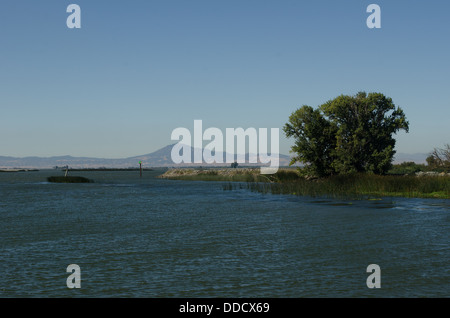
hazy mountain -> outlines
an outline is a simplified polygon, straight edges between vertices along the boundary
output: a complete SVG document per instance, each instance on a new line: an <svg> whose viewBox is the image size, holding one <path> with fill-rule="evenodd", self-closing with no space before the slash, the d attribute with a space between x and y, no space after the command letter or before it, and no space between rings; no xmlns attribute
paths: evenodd
<svg viewBox="0 0 450 318"><path fill-rule="evenodd" d="M171 158L171 152L174 145L168 145L154 152L148 154L120 159L95 158L85 157L60 156L50 157L30 157L18 158L14 157L0 156L0 168L22 168L45 169L52 168L56 166L62 167L67 165L72 168L98 168L102 167L111 168L123 168L138 167L141 160L144 167L163 167L186 166L208 166L204 163L198 164L174 164ZM290 157L286 155L279 154L280 166L285 166L289 165ZM248 164L248 157L253 157L256 155L246 154L246 164L240 165L255 165L259 166L261 164ZM230 166L229 162L222 164L211 164L214 166ZM194 149L191 147L191 162L193 162ZM224 156L224 162L226 157Z"/></svg>
<svg viewBox="0 0 450 318"><path fill-rule="evenodd" d="M67 165L72 168L98 168L102 167L111 168L123 168L138 167L141 160L144 167L164 167L187 166L209 166L205 163L197 164L174 164L171 159L171 152L174 145L169 145L149 154L120 159L95 158L85 157L60 156L50 157L28 157L20 158L5 156L0 156L0 168L20 168L43 169L53 168L54 166L62 167ZM408 162L425 163L428 154L424 153L407 154L405 153L397 153L394 158L394 163ZM280 166L288 166L290 161L291 157L286 155L279 154ZM257 155L251 154L246 154L246 163L241 165L249 166L254 165L258 166L262 164L249 164L249 157L253 158ZM212 166L230 166L229 162L222 164L212 164ZM194 149L191 147L191 162L193 162ZM224 162L226 158L223 154Z"/></svg>

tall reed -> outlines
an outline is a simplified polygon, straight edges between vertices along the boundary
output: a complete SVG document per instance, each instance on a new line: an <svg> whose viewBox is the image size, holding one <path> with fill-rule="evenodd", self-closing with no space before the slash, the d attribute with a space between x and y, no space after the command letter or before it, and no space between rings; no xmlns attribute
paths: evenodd
<svg viewBox="0 0 450 318"><path fill-rule="evenodd" d="M339 175L321 179L309 180L300 177L296 180L290 181L282 181L270 183L264 182L248 183L249 190L265 193L302 195L309 196L320 196L339 197L384 196L420 197L429 198L450 198L450 177L446 176L427 176L423 177L409 176L385 176L366 174L355 174L351 175Z"/></svg>

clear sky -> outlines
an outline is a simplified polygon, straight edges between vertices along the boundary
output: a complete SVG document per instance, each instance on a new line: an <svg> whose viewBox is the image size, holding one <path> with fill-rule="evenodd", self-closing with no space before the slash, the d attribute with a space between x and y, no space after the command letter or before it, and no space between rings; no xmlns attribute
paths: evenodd
<svg viewBox="0 0 450 318"><path fill-rule="evenodd" d="M117 158L146 154L172 143L170 136L173 129L184 126L192 131L194 119L202 119L204 127L233 128L282 128L294 110L305 103L315 107L341 94L355 95L358 91L380 92L392 98L395 104L402 107L410 123L410 132L397 135L397 152L425 153L450 141L450 2L441 0L388 0L303 1L299 0L131 0L127 1L85 0L1 0L0 5L0 156L48 156L63 155ZM66 8L71 2L81 6L81 29L68 29ZM366 8L371 2L381 6L381 29L368 29ZM281 130L280 151L287 154L293 141L285 139Z"/></svg>

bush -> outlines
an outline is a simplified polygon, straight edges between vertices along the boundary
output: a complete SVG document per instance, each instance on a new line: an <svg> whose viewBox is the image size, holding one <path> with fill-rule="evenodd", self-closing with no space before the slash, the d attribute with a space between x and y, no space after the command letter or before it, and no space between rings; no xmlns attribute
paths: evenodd
<svg viewBox="0 0 450 318"><path fill-rule="evenodd" d="M404 163L393 165L393 166L388 172L387 174L392 175L413 175L418 172L423 171L427 171L428 167L424 164L417 164L414 162L402 162Z"/></svg>

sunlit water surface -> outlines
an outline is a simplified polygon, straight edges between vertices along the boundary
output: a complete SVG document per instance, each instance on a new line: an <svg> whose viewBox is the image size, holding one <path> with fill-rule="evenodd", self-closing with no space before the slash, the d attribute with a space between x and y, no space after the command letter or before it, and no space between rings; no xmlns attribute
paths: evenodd
<svg viewBox="0 0 450 318"><path fill-rule="evenodd" d="M138 172L72 172L96 180L90 184L53 184L45 182L48 176L62 173L54 171L0 173L0 297L446 297L450 296L449 200L392 198L352 201L254 193L244 188L226 192L221 182L170 181L155 178L161 171L145 172L141 179ZM369 275L366 271L368 264L378 264L381 269L381 289L369 289L365 283ZM70 263L81 267L81 289L69 289L65 283L69 275L65 270Z"/></svg>

